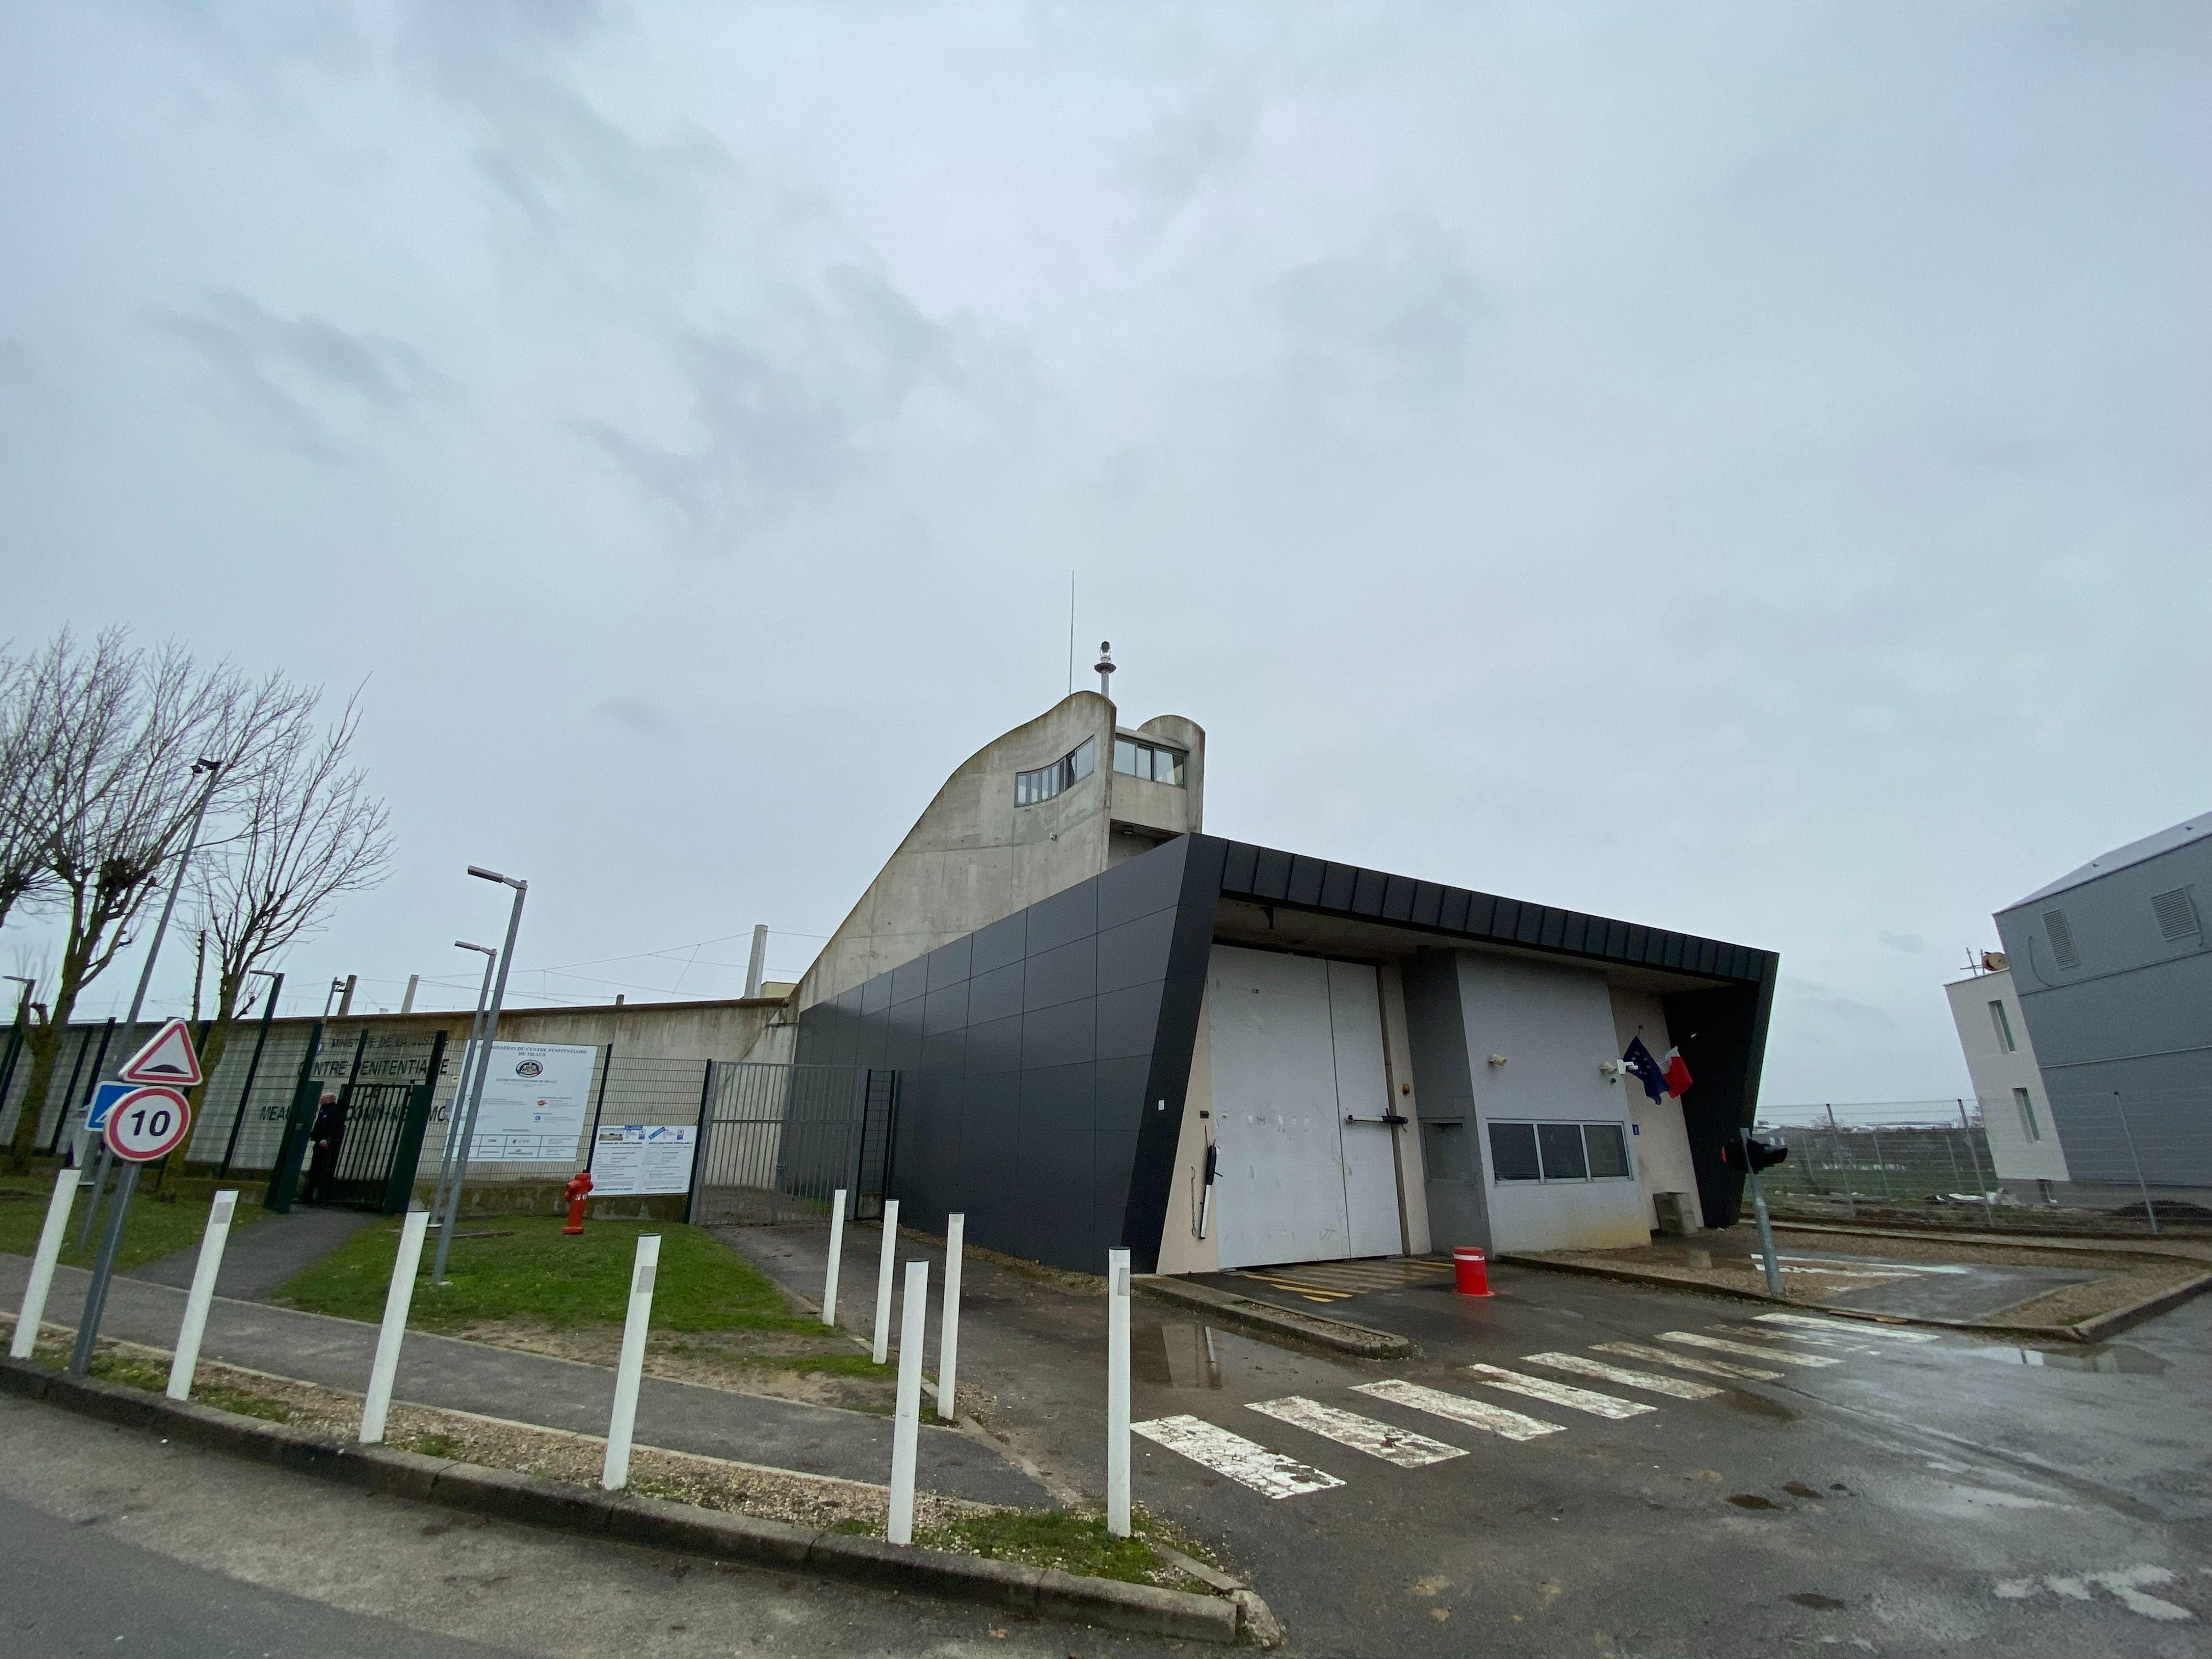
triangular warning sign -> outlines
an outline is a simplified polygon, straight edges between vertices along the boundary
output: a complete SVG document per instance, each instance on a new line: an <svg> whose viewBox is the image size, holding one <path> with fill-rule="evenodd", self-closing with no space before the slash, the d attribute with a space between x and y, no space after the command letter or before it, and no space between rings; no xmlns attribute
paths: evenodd
<svg viewBox="0 0 2212 1659"><path fill-rule="evenodd" d="M148 1042L123 1065L118 1074L122 1080L138 1085L156 1085L187 1088L199 1085L203 1079L201 1066L185 1018L172 1018Z"/></svg>

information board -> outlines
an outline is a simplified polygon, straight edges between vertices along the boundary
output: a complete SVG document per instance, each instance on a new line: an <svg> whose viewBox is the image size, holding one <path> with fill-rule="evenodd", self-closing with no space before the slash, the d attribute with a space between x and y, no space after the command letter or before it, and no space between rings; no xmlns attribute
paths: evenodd
<svg viewBox="0 0 2212 1659"><path fill-rule="evenodd" d="M690 1190L696 1133L695 1127L674 1125L602 1126L596 1137L592 1165L594 1196L684 1193Z"/></svg>
<svg viewBox="0 0 2212 1659"><path fill-rule="evenodd" d="M472 1161L580 1164L594 1063L600 1051L591 1046L500 1043L492 1045L470 1155Z"/></svg>

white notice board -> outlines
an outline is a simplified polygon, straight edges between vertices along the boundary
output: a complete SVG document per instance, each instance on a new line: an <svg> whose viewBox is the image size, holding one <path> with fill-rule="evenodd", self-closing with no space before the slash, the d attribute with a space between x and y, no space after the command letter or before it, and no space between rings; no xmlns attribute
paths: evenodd
<svg viewBox="0 0 2212 1659"><path fill-rule="evenodd" d="M602 1126L596 1136L591 1168L594 1195L677 1194L690 1191L696 1132L694 1126L658 1125Z"/></svg>
<svg viewBox="0 0 2212 1659"><path fill-rule="evenodd" d="M576 1164L582 1146L593 1069L599 1050L591 1046L502 1043L492 1044L470 1155L472 1161Z"/></svg>

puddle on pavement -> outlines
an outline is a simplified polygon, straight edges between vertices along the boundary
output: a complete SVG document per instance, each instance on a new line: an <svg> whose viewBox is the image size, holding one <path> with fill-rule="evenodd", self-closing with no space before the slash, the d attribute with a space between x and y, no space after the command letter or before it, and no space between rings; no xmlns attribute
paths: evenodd
<svg viewBox="0 0 2212 1659"><path fill-rule="evenodd" d="M1164 1322L1149 1329L1132 1329L1131 1368L1135 1378L1162 1386L1185 1390L1217 1390L1222 1388L1222 1356L1228 1340L1223 1333L1194 1322Z"/></svg>
<svg viewBox="0 0 2212 1659"><path fill-rule="evenodd" d="M2157 1374L2168 1370L2170 1363L2132 1344L2101 1343L2063 1349L1996 1346L1976 1351L2002 1362L2049 1369L2106 1373Z"/></svg>

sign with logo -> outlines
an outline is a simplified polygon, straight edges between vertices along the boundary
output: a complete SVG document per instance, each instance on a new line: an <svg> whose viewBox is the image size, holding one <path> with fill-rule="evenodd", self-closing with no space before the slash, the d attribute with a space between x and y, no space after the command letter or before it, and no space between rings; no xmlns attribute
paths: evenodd
<svg viewBox="0 0 2212 1659"><path fill-rule="evenodd" d="M485 1085L470 1153L471 1162L553 1163L580 1167L594 1067L600 1051L592 1046L494 1043L487 1063Z"/></svg>
<svg viewBox="0 0 2212 1659"><path fill-rule="evenodd" d="M696 1131L691 1125L603 1126L595 1137L591 1166L594 1196L686 1193L690 1188Z"/></svg>
<svg viewBox="0 0 2212 1659"><path fill-rule="evenodd" d="M167 1087L137 1087L113 1102L106 1114L103 1131L110 1150L119 1158L136 1164L160 1158L182 1143L192 1122L188 1104L181 1094Z"/></svg>

